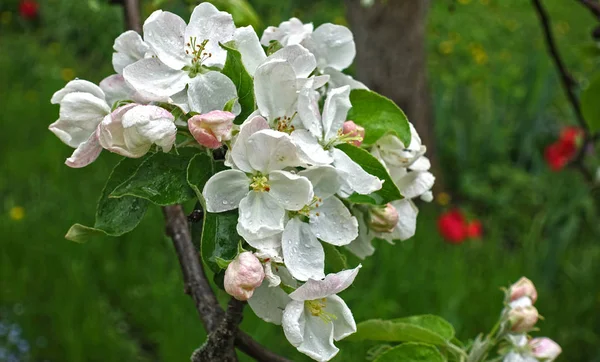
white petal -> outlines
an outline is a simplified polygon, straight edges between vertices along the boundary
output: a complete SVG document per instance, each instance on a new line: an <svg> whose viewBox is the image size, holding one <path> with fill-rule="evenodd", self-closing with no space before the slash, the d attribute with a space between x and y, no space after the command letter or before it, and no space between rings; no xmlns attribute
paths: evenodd
<svg viewBox="0 0 600 362"><path fill-rule="evenodd" d="M102 80L99 85L104 92L106 97L106 102L110 105L114 104L116 101L132 99L133 93L135 92L126 82L122 75L118 74L113 75L109 76Z"/></svg>
<svg viewBox="0 0 600 362"><path fill-rule="evenodd" d="M211 56L203 62L203 65L210 66L219 66L224 64L226 59L226 51L220 47L219 43L225 43L233 39L235 28L232 16L226 12L220 11L213 5L207 2L197 5L193 11L188 25L185 31L185 37L186 41L192 37L196 37L197 44L205 40L209 40L205 47L205 52L211 53Z"/></svg>
<svg viewBox="0 0 600 362"><path fill-rule="evenodd" d="M261 114L271 121L279 117L288 116L292 116L294 112L297 101L296 76L292 66L288 62L281 60L274 60L258 67L255 74L254 85L255 95L258 108Z"/></svg>
<svg viewBox="0 0 600 362"><path fill-rule="evenodd" d="M365 222L365 218L364 214L359 211L355 209L353 212L358 221L359 229L359 233L358 237L349 244L345 246L348 250L361 259L365 259L365 258L374 254L375 250L372 244L373 237L370 233L370 230Z"/></svg>
<svg viewBox="0 0 600 362"><path fill-rule="evenodd" d="M318 317L313 316L305 310L306 321L305 324L304 339L302 344L298 348L299 351L307 355L317 361L329 361L340 351L333 343L333 322L325 322Z"/></svg>
<svg viewBox="0 0 600 362"><path fill-rule="evenodd" d="M258 250L276 249L281 248L281 243L282 231L275 230L271 234L267 235L263 234L259 237L242 227L240 223L237 224L236 229L239 235L252 247Z"/></svg>
<svg viewBox="0 0 600 362"><path fill-rule="evenodd" d="M163 148L164 153L170 151L175 141L177 129L174 123L174 118L172 114L166 110L160 107L152 105L138 105L125 113L122 118L122 124L125 130L125 142L131 152L138 156L146 153L149 146L155 144ZM137 147L141 147L146 150L143 152L133 150Z"/></svg>
<svg viewBox="0 0 600 362"><path fill-rule="evenodd" d="M423 156L417 158L409 167L410 170L417 171L427 171L431 168L431 164L428 158Z"/></svg>
<svg viewBox="0 0 600 362"><path fill-rule="evenodd" d="M302 162L298 159L296 147L288 134L268 129L257 132L250 136L247 142L248 158L249 162L253 169L265 174L275 170L281 170L287 167L293 167L301 165Z"/></svg>
<svg viewBox="0 0 600 362"><path fill-rule="evenodd" d="M284 230L284 223L285 211L273 197L266 192L262 192L250 191L248 195L242 199L239 205L239 210L238 229L243 229L241 234L246 233L254 236L254 239L259 239L265 237L271 236Z"/></svg>
<svg viewBox="0 0 600 362"><path fill-rule="evenodd" d="M329 81L330 85L333 87L349 86L352 90L357 89L368 89L364 84L356 80L350 76L345 74L338 70L331 68L324 68L323 73L330 76Z"/></svg>
<svg viewBox="0 0 600 362"><path fill-rule="evenodd" d="M345 205L337 197L333 196L323 200L318 206L310 211L310 224L311 228L317 237L322 240L333 245L340 246L348 244L358 236L358 223L356 219L349 211Z"/></svg>
<svg viewBox="0 0 600 362"><path fill-rule="evenodd" d="M313 199L314 194L311 182L307 178L284 171L273 171L269 173L270 195L274 197L280 205L281 205L287 210L297 211L301 209Z"/></svg>
<svg viewBox="0 0 600 362"><path fill-rule="evenodd" d="M316 67L316 60L314 55L309 50L298 44L284 47L271 55L267 58L266 62L274 60L284 60L291 64L293 68L297 78L306 78L313 72Z"/></svg>
<svg viewBox="0 0 600 362"><path fill-rule="evenodd" d="M426 192L430 190L433 186L435 182L435 177L429 172L422 172L414 171L408 173L404 176L396 181L396 185L397 185L401 193L404 197L409 199L417 197Z"/></svg>
<svg viewBox="0 0 600 362"><path fill-rule="evenodd" d="M71 156L66 160L65 164L70 167L75 168L79 168L84 167L88 165L97 159L102 150L102 147L99 142L96 132L93 132L90 136L86 142L80 144L75 150Z"/></svg>
<svg viewBox="0 0 600 362"><path fill-rule="evenodd" d="M316 56L318 69L324 69L328 67L339 70L343 70L351 65L356 54L356 50L352 32L347 28L343 26L328 23L320 26L313 32L310 38L305 40L303 44Z"/></svg>
<svg viewBox="0 0 600 362"><path fill-rule="evenodd" d="M354 280L359 270L362 266L360 265L354 269L344 270L337 273L328 274L323 280L315 280L311 279L297 289L288 296L294 300L301 301L321 299L338 293L344 290L350 286Z"/></svg>
<svg viewBox="0 0 600 362"><path fill-rule="evenodd" d="M366 172L355 162L341 150L334 148L333 150L334 166L341 174L343 184L342 185L342 193L345 195L350 195L353 191L362 194L369 194L382 188L383 182L376 177Z"/></svg>
<svg viewBox="0 0 600 362"><path fill-rule="evenodd" d="M249 193L249 180L247 176L244 172L237 170L224 170L212 176L206 183L202 192L205 200L208 212L222 212L238 208L240 201Z"/></svg>
<svg viewBox="0 0 600 362"><path fill-rule="evenodd" d="M304 310L304 302L291 300L287 305L283 313L282 324L285 335L289 342L296 347L297 347L304 341L305 325L306 320Z"/></svg>
<svg viewBox="0 0 600 362"><path fill-rule="evenodd" d="M279 325L282 323L283 311L287 305L291 300L285 292L280 287L269 287L268 282L264 281L261 286L254 290L254 293L248 301L248 303L256 315L267 322Z"/></svg>
<svg viewBox="0 0 600 362"><path fill-rule="evenodd" d="M322 121L318 102L320 94L310 88L302 88L298 97L298 115L305 129L309 130L312 135L319 140L323 140L324 136Z"/></svg>
<svg viewBox="0 0 600 362"><path fill-rule="evenodd" d="M291 133L291 137L297 147L298 155L302 162L311 165L327 165L333 163L333 158L323 148L309 131L305 130L297 130Z"/></svg>
<svg viewBox="0 0 600 362"><path fill-rule="evenodd" d="M297 87L298 89L309 88L315 90L322 87L329 82L331 76L327 75L316 75L318 76L314 76L307 78L298 78L297 81Z"/></svg>
<svg viewBox="0 0 600 362"><path fill-rule="evenodd" d="M313 166L299 172L298 175L308 178L313 186L313 189L315 196L324 199L328 198L338 192L341 185L341 180L337 171L334 167L326 165L328 166Z"/></svg>
<svg viewBox="0 0 600 362"><path fill-rule="evenodd" d="M114 69L118 74L122 74L123 69L127 66L145 57L145 55L149 50L149 46L145 43L137 32L129 30L116 37L113 47L116 53L113 53L112 62Z"/></svg>
<svg viewBox="0 0 600 362"><path fill-rule="evenodd" d="M418 212L419 211L415 204L411 200L405 199L401 200L393 201L392 204L396 209L399 215L399 220L397 225L395 229L392 234L394 239L406 240L410 238L415 235Z"/></svg>
<svg viewBox="0 0 600 362"><path fill-rule="evenodd" d="M356 324L351 311L343 300L338 295L333 295L326 298L326 306L324 309L326 312L336 316L336 318L332 320L334 327L334 339L338 341L351 334L355 333L357 329Z"/></svg>
<svg viewBox="0 0 600 362"><path fill-rule="evenodd" d="M298 19L294 17L287 21L282 22L278 27L269 26L265 31L261 39L261 43L265 46L269 46L271 41L275 40L279 42L284 46L295 44L298 44L311 34L313 31L313 27L312 23L304 24Z"/></svg>
<svg viewBox="0 0 600 362"><path fill-rule="evenodd" d="M153 58L147 58L139 61L126 67L123 71L123 75L125 79L135 90L152 94L159 96L171 96L183 90L190 79L186 72L172 69L163 63L159 59Z"/></svg>
<svg viewBox="0 0 600 362"><path fill-rule="evenodd" d="M257 35L252 26L243 27L237 28L234 35L234 38L237 50L241 53L244 66L250 75L254 76L256 69L266 58L265 52L260 43Z"/></svg>
<svg viewBox="0 0 600 362"><path fill-rule="evenodd" d="M211 71L203 74L199 74L190 80L188 91L188 102L191 110L202 114L217 110L223 110L227 102L238 97L236 87L232 81L225 75L219 72ZM240 104L236 101L232 113L239 114L241 110Z"/></svg>
<svg viewBox="0 0 600 362"><path fill-rule="evenodd" d="M248 141L249 137L260 130L269 129L269 126L266 120L255 112L241 125L239 133L236 138L232 148L231 155L232 160L236 167L248 173L252 172L253 169L248 160L248 156L250 153L250 149Z"/></svg>
<svg viewBox="0 0 600 362"><path fill-rule="evenodd" d="M85 93L89 93L97 98L103 100L105 99L105 95L101 88L95 84L91 82L84 80L76 79L67 83L65 87L54 93L51 99L51 104L56 104L60 103L67 94L77 92Z"/></svg>
<svg viewBox="0 0 600 362"><path fill-rule="evenodd" d="M86 142L92 133L94 133L98 125L106 115L110 113L110 108L103 99L100 99L90 93L75 92L66 94L62 99L60 103L59 120L50 125L49 129L66 144L71 147L76 148L82 143Z"/></svg>
<svg viewBox="0 0 600 362"><path fill-rule="evenodd" d="M185 21L177 15L170 12L162 12L154 12L146 21L143 27L144 39L156 55L165 65L174 70L181 70L188 62L185 50L185 43L184 34L186 27Z"/></svg>
<svg viewBox="0 0 600 362"><path fill-rule="evenodd" d="M350 89L348 86L333 89L329 92L324 104L322 119L323 126L325 133L325 141L336 137L338 132L342 127L347 118L346 119L348 111L352 106L349 99Z"/></svg>
<svg viewBox="0 0 600 362"><path fill-rule="evenodd" d="M297 218L292 218L287 224L283 233L282 240L282 248L285 264L294 278L301 281L305 281L310 278L315 279L321 279L325 277L324 271L325 257L324 251L322 245L313 234L309 226Z"/></svg>

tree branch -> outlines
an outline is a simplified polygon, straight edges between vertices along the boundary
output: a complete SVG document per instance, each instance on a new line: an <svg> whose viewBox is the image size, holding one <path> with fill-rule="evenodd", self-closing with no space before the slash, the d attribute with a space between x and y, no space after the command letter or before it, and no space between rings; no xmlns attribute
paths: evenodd
<svg viewBox="0 0 600 362"><path fill-rule="evenodd" d="M580 3L585 7L595 16L600 20L600 3L597 2L593 0L576 0Z"/></svg>
<svg viewBox="0 0 600 362"><path fill-rule="evenodd" d="M123 5L126 27L131 30L133 30L141 34L142 32L142 27L140 10L140 5L139 0L119 0Z"/></svg>

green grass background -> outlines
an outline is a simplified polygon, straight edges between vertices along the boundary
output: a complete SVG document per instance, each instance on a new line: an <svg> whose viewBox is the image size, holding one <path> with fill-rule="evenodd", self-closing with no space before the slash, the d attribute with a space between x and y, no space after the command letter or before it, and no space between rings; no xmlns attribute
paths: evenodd
<svg viewBox="0 0 600 362"><path fill-rule="evenodd" d="M438 144L452 203L484 222L485 237L456 246L444 243L436 229L437 216L449 206L421 205L417 236L399 245L380 244L377 253L366 261L354 285L342 295L359 321L375 317L392 318L424 313L439 314L452 322L463 341L490 329L502 308L502 287L526 274L539 287L538 309L546 319L540 322L541 333L558 341L565 351L559 361L600 361L600 225L598 217L599 194L589 190L575 171L550 173L543 162L543 147L555 139L559 129L573 119L543 44L537 20L527 0L462 0L434 2L427 27L430 79L435 108ZM106 152L92 166L77 170L62 165L72 151L46 129L58 117L58 107L48 103L52 94L74 76L97 82L112 72L110 61L112 43L123 27L120 8L98 1L41 0L40 18L32 22L19 18L16 0L0 2L0 322L19 325L32 345L29 361L184 361L202 342L205 335L190 299L184 293L174 249L164 235L161 211L154 207L136 230L122 237L77 245L62 238L73 222L92 223L98 195L117 157ZM575 76L584 86L598 66L598 59L588 52L594 20L574 1L546 0L560 46ZM301 16L304 21L345 23L341 1L250 0L264 24L277 23L292 16ZM307 360L288 344L280 327L260 322L248 308L241 327L270 348L295 360ZM364 361L368 347L341 341L338 361ZM182 1L143 1L145 16L158 6L175 11L187 18L189 4ZM17 221L9 215L16 206L24 208L24 217Z"/></svg>

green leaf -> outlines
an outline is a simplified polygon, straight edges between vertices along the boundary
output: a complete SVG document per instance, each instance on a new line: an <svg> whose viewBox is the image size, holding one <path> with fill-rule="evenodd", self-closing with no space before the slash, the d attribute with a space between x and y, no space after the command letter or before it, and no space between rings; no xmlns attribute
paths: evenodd
<svg viewBox="0 0 600 362"><path fill-rule="evenodd" d="M445 360L439 351L433 346L427 344L417 343L405 343L388 350L376 358L374 362L400 362L398 361L407 362L444 362Z"/></svg>
<svg viewBox="0 0 600 362"><path fill-rule="evenodd" d="M180 150L180 155L169 154L160 152L151 156L141 164L133 176L116 188L110 195L111 198L118 198L126 196L133 196L149 200L155 204L162 206L171 205L181 203L194 198L195 194L193 189L188 185L187 178L187 170L190 160L196 153L184 148Z"/></svg>
<svg viewBox="0 0 600 362"><path fill-rule="evenodd" d="M198 199L204 205L202 193L205 183L209 180L213 173L213 159L209 155L202 153L195 155L190 161L187 168L187 181L189 185L195 193Z"/></svg>
<svg viewBox="0 0 600 362"><path fill-rule="evenodd" d="M108 197L114 189L133 175L137 169L148 157L137 159L123 158L114 168L106 183L98 202L94 227L90 227L78 224L72 226L65 237L69 240L79 242L83 242L93 237L106 235L111 236L120 236L134 229L139 223L143 217L149 204L147 200L129 196L117 199Z"/></svg>
<svg viewBox="0 0 600 362"><path fill-rule="evenodd" d="M238 98L241 108L241 112L234 121L237 124L241 124L255 109L255 100L253 86L253 80L243 65L240 52L235 49L231 43L221 44L219 45L228 52L225 64L222 70L222 73L229 77L235 85L237 90Z"/></svg>
<svg viewBox="0 0 600 362"><path fill-rule="evenodd" d="M581 93L581 110L591 132L593 133L600 130L600 75L596 75L592 80L587 88Z"/></svg>
<svg viewBox="0 0 600 362"><path fill-rule="evenodd" d="M358 324L356 333L347 338L353 341L371 340L376 341L399 342L420 342L438 345L448 345L454 336L454 329L451 324L440 317L432 315L421 315L404 318L389 320L374 319L365 321Z"/></svg>
<svg viewBox="0 0 600 362"><path fill-rule="evenodd" d="M365 137L363 142L366 144L372 144L387 133L393 133L406 145L410 145L411 133L407 118L403 111L391 100L370 90L360 89L351 90L350 99L352 106L346 118L352 120L359 125L365 128Z"/></svg>
<svg viewBox="0 0 600 362"><path fill-rule="evenodd" d="M347 257L335 246L331 244L327 243L322 243L324 249L325 255L325 264L329 271L333 273L338 272L342 270L348 269Z"/></svg>
<svg viewBox="0 0 600 362"><path fill-rule="evenodd" d="M383 165L373 156L368 151L349 144L340 144L342 145L335 146L342 151L363 168L368 173L384 181L383 185L381 189L369 195L361 195L355 194L350 196L349 200L355 203L379 205L384 205L392 201L398 200L403 198L399 190L392 180L391 177Z"/></svg>

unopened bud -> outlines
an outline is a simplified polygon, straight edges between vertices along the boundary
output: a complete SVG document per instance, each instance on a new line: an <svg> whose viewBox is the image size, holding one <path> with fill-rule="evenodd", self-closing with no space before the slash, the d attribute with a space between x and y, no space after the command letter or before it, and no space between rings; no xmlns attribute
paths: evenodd
<svg viewBox="0 0 600 362"><path fill-rule="evenodd" d="M342 133L347 136L361 138L350 141L350 143L358 147L361 145L365 135L365 130L363 127L359 126L352 121L350 120L343 123Z"/></svg>
<svg viewBox="0 0 600 362"><path fill-rule="evenodd" d="M213 149L221 147L223 141L230 140L235 115L230 112L216 110L208 113L194 116L188 120L188 126L191 133L198 143L206 147Z"/></svg>
<svg viewBox="0 0 600 362"><path fill-rule="evenodd" d="M370 217L370 221L369 225L372 230L376 232L391 233L396 226L399 220L399 215L395 207L389 203L385 207L381 208L377 207L371 209Z"/></svg>
<svg viewBox="0 0 600 362"><path fill-rule="evenodd" d="M508 313L508 318L510 325L511 331L518 333L524 333L532 330L538 320L539 316L538 312L536 308L532 306L526 307L518 307L510 309Z"/></svg>
<svg viewBox="0 0 600 362"><path fill-rule="evenodd" d="M236 299L241 301L245 301L251 298L255 289L261 285L265 275L263 267L258 258L251 252L243 252L234 260L229 264L225 272L224 283L225 291Z"/></svg>
<svg viewBox="0 0 600 362"><path fill-rule="evenodd" d="M512 302L524 297L530 298L533 305L536 301L538 296L537 291L532 281L525 277L521 278L509 288L510 296L510 301Z"/></svg>
<svg viewBox="0 0 600 362"><path fill-rule="evenodd" d="M540 338L535 338L528 342L532 349L532 353L534 357L550 362L554 360L561 354L562 350L560 346L557 343L550 339L545 337Z"/></svg>

